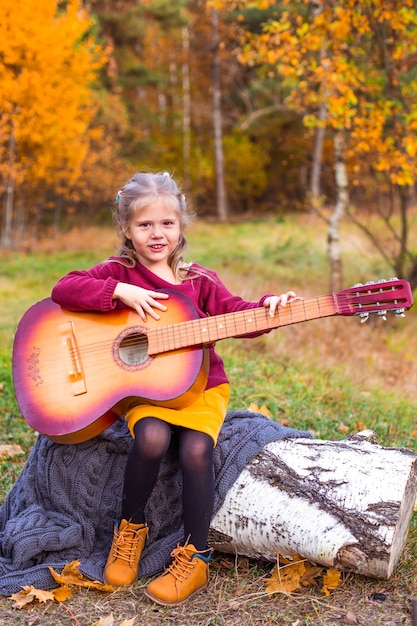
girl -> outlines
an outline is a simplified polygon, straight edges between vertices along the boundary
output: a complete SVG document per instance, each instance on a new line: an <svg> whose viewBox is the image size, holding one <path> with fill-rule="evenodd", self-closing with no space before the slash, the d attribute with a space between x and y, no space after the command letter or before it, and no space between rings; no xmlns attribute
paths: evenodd
<svg viewBox="0 0 417 626"><path fill-rule="evenodd" d="M184 544L173 550L171 564L162 575L151 581L144 593L152 600L162 605L177 605L207 585L211 550L206 544L212 515L214 498L213 449L226 414L229 400L229 385L222 361L210 344L210 368L205 391L190 405L175 409L137 402L126 411L125 418L134 441L127 462L124 480L121 519L114 529L114 537L104 572L106 583L118 586L133 583L137 577L140 557L148 532L145 516L146 504L156 482L161 463L175 433L183 479L183 503ZM52 291L52 299L66 309L108 311L122 307L132 307L145 322L148 315L157 320L161 318L158 312L169 309L169 294L163 292L174 288L194 302L200 318L264 306L273 317L277 307L298 299L293 291L278 296L266 295L258 302L247 302L229 292L215 273L197 264L184 262L186 246L184 231L189 220L184 197L169 174L136 173L118 192L114 214L121 243L118 254L86 271L73 271L59 281Z"/></svg>

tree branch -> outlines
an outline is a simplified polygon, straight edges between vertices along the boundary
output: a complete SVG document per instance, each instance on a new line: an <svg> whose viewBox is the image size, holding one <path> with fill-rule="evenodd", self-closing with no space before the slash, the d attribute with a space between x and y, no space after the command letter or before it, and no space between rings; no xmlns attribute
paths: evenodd
<svg viewBox="0 0 417 626"><path fill-rule="evenodd" d="M281 104L270 105L270 106L259 109L250 113L246 120L240 126L240 130L246 130L260 117L279 111L288 111L290 110L288 106Z"/></svg>

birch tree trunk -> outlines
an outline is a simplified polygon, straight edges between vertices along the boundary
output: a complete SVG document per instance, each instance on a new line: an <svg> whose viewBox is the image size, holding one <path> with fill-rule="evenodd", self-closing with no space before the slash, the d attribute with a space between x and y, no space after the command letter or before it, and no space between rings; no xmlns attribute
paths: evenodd
<svg viewBox="0 0 417 626"><path fill-rule="evenodd" d="M278 555L292 557L296 554L313 562L337 569L385 579L389 578L402 553L416 499L417 483L417 455L406 449L385 448L376 444L373 431L364 431L342 441L295 439L277 441L267 445L244 469L228 493L222 506L212 520L209 538L210 545L221 551L274 561Z"/></svg>
<svg viewBox="0 0 417 626"><path fill-rule="evenodd" d="M328 229L328 252L330 267L330 291L335 292L340 291L343 286L343 275L340 248L340 224L348 206L348 180L344 155L344 136L343 131L335 132L334 142L335 164L335 174L337 198L335 208L329 220Z"/></svg>
<svg viewBox="0 0 417 626"><path fill-rule="evenodd" d="M182 44L183 52L182 71L181 69L182 77L183 109L182 113L183 129L183 147L184 187L188 192L191 186L191 173L190 169L191 151L191 102L190 79L189 56L189 31L187 25L182 28Z"/></svg>
<svg viewBox="0 0 417 626"><path fill-rule="evenodd" d="M216 9L211 9L212 31L212 46L213 50L212 73L213 105L213 124L215 152L215 163L217 194L217 209L219 217L221 221L226 221L228 212L224 168L224 161L222 137L221 89L219 48L219 24L218 15Z"/></svg>
<svg viewBox="0 0 417 626"><path fill-rule="evenodd" d="M0 247L5 248L10 248L12 245L13 234L12 233L13 220L14 204L15 178L14 172L15 168L16 138L15 140L15 126L12 119L10 126L9 147L9 152L8 156L9 166L7 176L7 181L5 187L5 189L2 230L0 240Z"/></svg>
<svg viewBox="0 0 417 626"><path fill-rule="evenodd" d="M324 104L320 106L319 116L320 124L316 127L315 132L313 155L310 186L311 206L313 212L321 206L321 178L323 154L323 147L326 129L325 125L326 111Z"/></svg>

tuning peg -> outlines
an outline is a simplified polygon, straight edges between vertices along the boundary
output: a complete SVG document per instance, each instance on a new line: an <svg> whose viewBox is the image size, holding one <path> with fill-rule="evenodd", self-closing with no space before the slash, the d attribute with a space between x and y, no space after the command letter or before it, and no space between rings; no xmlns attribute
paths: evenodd
<svg viewBox="0 0 417 626"><path fill-rule="evenodd" d="M363 312L365 313L360 313L358 314L360 319L361 324L367 322L369 318L369 313L367 312Z"/></svg>
<svg viewBox="0 0 417 626"><path fill-rule="evenodd" d="M358 287L364 286L361 284L363 283L357 283L353 285L353 288Z"/></svg>
<svg viewBox="0 0 417 626"><path fill-rule="evenodd" d="M385 310L381 310L377 312L377 314L378 316L385 321L387 320L386 313L387 315L387 311Z"/></svg>
<svg viewBox="0 0 417 626"><path fill-rule="evenodd" d="M395 316L398 317L405 317L405 309L403 308L399 308L394 311Z"/></svg>

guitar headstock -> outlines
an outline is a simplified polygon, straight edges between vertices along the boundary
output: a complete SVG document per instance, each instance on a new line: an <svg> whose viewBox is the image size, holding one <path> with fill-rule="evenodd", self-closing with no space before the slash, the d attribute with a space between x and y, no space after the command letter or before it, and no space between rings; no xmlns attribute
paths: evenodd
<svg viewBox="0 0 417 626"><path fill-rule="evenodd" d="M403 317L405 310L410 308L413 304L413 297L409 281L393 278L388 280L380 280L375 283L358 284L349 289L343 290L335 295L339 312L342 315L357 315L361 318L361 322L365 322L369 317L370 314L375 313L384 319L388 311L393 311L395 315Z"/></svg>

